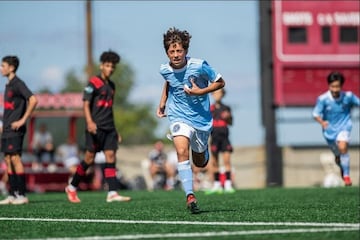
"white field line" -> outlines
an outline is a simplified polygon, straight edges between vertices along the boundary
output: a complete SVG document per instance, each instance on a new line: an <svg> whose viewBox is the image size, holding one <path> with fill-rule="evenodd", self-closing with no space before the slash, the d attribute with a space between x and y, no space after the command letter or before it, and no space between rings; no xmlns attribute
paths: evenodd
<svg viewBox="0 0 360 240"><path fill-rule="evenodd" d="M221 225L226 226L305 226L328 227L342 227L360 228L360 223L330 223L308 222L210 222L188 221L164 221L142 220L124 220L102 219L76 219L58 218L60 219L52 218L24 218L0 217L0 221L27 221L50 222L77 222L100 223L112 223L135 224L153 224L176 225L212 225L217 226Z"/></svg>
<svg viewBox="0 0 360 240"><path fill-rule="evenodd" d="M326 232L349 231L357 231L360 229L351 227L352 228L326 228L292 229L284 229L262 230L255 230L233 231L209 232L185 233L178 233L156 234L137 234L131 235L109 236L100 236L69 238L55 238L33 239L30 240L110 240L133 239L153 239L168 238L166 239L173 238L183 238L206 237L232 236L247 235L252 235L275 234L280 234L303 233L313 233Z"/></svg>

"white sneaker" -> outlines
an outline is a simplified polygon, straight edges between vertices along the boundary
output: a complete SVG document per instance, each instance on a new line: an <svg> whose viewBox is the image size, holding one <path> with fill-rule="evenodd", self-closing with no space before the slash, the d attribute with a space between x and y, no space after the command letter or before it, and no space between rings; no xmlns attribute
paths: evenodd
<svg viewBox="0 0 360 240"><path fill-rule="evenodd" d="M117 193L113 193L115 194L108 194L106 201L107 202L126 202L131 200L131 198L126 196L122 196Z"/></svg>
<svg viewBox="0 0 360 240"><path fill-rule="evenodd" d="M11 195L6 198L0 201L0 205L5 205L12 204L15 199L15 197Z"/></svg>
<svg viewBox="0 0 360 240"><path fill-rule="evenodd" d="M235 189L232 187L228 187L224 189L225 194L226 193L231 193L229 194L234 193L235 193Z"/></svg>
<svg viewBox="0 0 360 240"><path fill-rule="evenodd" d="M218 194L222 194L223 192L223 188L220 186L214 186L214 187L210 189L205 191L205 195Z"/></svg>
<svg viewBox="0 0 360 240"><path fill-rule="evenodd" d="M11 202L11 204L16 205L20 205L29 203L29 202L28 198L22 195L18 196Z"/></svg>

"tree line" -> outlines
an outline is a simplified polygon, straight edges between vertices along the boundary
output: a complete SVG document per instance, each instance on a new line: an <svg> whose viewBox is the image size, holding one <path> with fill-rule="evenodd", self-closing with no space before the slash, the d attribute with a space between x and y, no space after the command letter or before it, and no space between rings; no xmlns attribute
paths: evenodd
<svg viewBox="0 0 360 240"><path fill-rule="evenodd" d="M139 144L146 144L154 142L157 139L155 131L158 125L153 106L151 104L143 103L138 103L134 104L129 101L129 95L134 85L134 72L129 64L123 61L121 61L118 65L115 71L111 77L111 80L116 84L116 89L114 99L114 115L116 128L122 137L122 144L128 145ZM76 93L83 92L84 87L87 85L87 78L85 81L79 77L74 69L70 69L65 76L63 87L58 91L61 93ZM45 87L37 91L40 93L51 93L51 90ZM94 69L93 75L99 75L99 64Z"/></svg>

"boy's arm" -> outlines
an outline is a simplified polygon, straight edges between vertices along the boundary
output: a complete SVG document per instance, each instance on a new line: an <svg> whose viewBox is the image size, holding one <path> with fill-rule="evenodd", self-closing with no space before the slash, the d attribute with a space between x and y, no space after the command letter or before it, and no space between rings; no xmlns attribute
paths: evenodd
<svg viewBox="0 0 360 240"><path fill-rule="evenodd" d="M166 81L164 84L160 101L159 105L157 109L157 115L159 118L166 117L165 110L167 100L168 96L169 83Z"/></svg>
<svg viewBox="0 0 360 240"><path fill-rule="evenodd" d="M192 95L202 95L215 91L224 87L225 85L225 81L220 77L217 81L213 82L206 87L204 88L199 88L194 81L195 80L191 80L192 86L192 88L184 87L184 90L187 94Z"/></svg>
<svg viewBox="0 0 360 240"><path fill-rule="evenodd" d="M228 117L226 118L226 122L231 126L233 123L233 119L230 107L228 110L226 110L228 113Z"/></svg>
<svg viewBox="0 0 360 240"><path fill-rule="evenodd" d="M353 104L356 106L360 106L360 101L359 97L357 97L354 93L353 95Z"/></svg>
<svg viewBox="0 0 360 240"><path fill-rule="evenodd" d="M85 117L87 128L88 131L93 134L96 134L97 127L91 116L90 107L90 102L86 100L84 100L83 107L83 109Z"/></svg>
<svg viewBox="0 0 360 240"><path fill-rule="evenodd" d="M323 129L326 129L328 126L328 122L323 120L320 116L314 116L314 119L321 125Z"/></svg>
<svg viewBox="0 0 360 240"><path fill-rule="evenodd" d="M321 125L323 129L326 129L328 126L328 122L323 120L322 116L322 113L324 106L323 102L319 99L318 99L316 104L313 110L312 114L314 119Z"/></svg>
<svg viewBox="0 0 360 240"><path fill-rule="evenodd" d="M25 112L22 117L22 118L17 121L16 121L11 124L11 128L14 130L17 130L26 123L26 121L30 116L31 114L34 110L38 102L36 97L34 96L36 95L33 95L29 97L27 107Z"/></svg>

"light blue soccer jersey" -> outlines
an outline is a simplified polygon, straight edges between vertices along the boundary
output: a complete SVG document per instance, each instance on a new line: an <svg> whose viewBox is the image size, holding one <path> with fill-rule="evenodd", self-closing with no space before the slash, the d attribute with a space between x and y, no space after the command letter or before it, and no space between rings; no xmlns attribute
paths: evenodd
<svg viewBox="0 0 360 240"><path fill-rule="evenodd" d="M327 92L319 96L317 100L316 104L313 110L313 116L315 117L320 116L324 120L330 122L327 128L323 130L324 137L330 141L335 141L338 134L342 131L346 131L350 132L352 128L351 114L351 108L354 106L359 106L360 102L359 98L351 92L341 92L338 99L333 98L330 91Z"/></svg>
<svg viewBox="0 0 360 240"><path fill-rule="evenodd" d="M180 69L173 69L169 63L160 65L160 73L169 84L169 89L166 110L167 108L167 115L170 123L178 122L182 122L202 131L209 131L212 127L212 116L210 110L210 102L208 94L198 96L188 95L184 90L184 85L187 84L191 89L191 84L190 79L193 79L197 86L201 88L207 87L209 83L215 82L221 78L221 75L214 70L206 61L199 59L191 58L187 58L187 65Z"/></svg>

